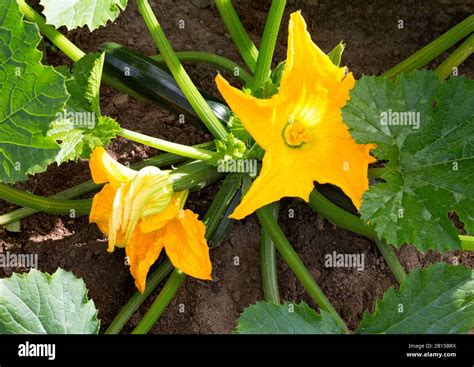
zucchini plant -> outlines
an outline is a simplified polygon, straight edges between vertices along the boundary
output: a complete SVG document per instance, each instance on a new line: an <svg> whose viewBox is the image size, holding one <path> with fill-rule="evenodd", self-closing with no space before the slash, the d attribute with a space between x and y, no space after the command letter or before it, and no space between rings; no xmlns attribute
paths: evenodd
<svg viewBox="0 0 474 367"><path fill-rule="evenodd" d="M274 67L273 53L287 1L273 0L258 50L247 34L230 0L215 0L217 9L246 66L218 55L197 51L175 52L147 0L136 0L137 7L156 45L158 55L150 57L115 43L106 43L95 52L86 54L57 29L64 25L69 31L86 25L91 31L112 21L127 7L127 0L40 0L44 14L37 13L25 0L4 0L0 5L0 199L22 207L0 216L0 226L10 226L37 212L85 216L108 237L108 251L125 251L137 291L104 332L118 334L140 306L163 281L162 289L132 333L149 333L188 275L203 280L213 279L209 250L226 234L232 223L255 212L261 224L260 259L264 300L245 309L236 324L237 333L468 333L474 326L474 279L472 271L462 264L450 265L443 263L406 273L394 250L408 242L422 252L472 251L474 247L474 133L474 81L450 74L472 53L474 46L474 14L384 74L356 79L340 62L345 44L339 43L327 55L312 40L301 11L290 14L287 58ZM285 197L302 198L322 217L343 228L371 239L385 259L400 287L389 289L371 312L366 312L357 330L350 330L291 245L278 222L279 200ZM95 305L88 297L84 283L60 268L53 276L36 271L0 280L0 333L96 333L100 330ZM210 133L212 141L195 146L183 145L122 128L120 122L100 112L100 88L102 81L129 95L161 106L178 114L180 119ZM11 185L45 171L49 165L88 158L92 179L51 197L42 197L18 189ZM117 135L165 152L151 159L128 166L117 163L104 149ZM318 307L314 310L306 304L280 300L275 253L279 253ZM197 89L181 63L203 63L215 66L220 100ZM203 220L185 207L188 193L220 182L220 188ZM38 45L44 36L75 63L72 68L44 66ZM422 70L429 62L464 40L435 70ZM323 193L315 188L315 183L337 185L342 193ZM461 231L448 218L454 211L464 226ZM233 87L224 77L231 77L243 87ZM94 193L93 199L76 199L86 193Z"/></svg>

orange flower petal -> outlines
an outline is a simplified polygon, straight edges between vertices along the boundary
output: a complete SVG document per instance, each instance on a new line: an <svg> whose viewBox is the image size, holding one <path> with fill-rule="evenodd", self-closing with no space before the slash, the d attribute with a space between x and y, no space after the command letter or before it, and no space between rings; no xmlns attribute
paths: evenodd
<svg viewBox="0 0 474 367"><path fill-rule="evenodd" d="M369 154L370 150L375 148L375 144L357 144L350 134L340 115L337 114L332 117L327 115L315 128L315 140L308 144L308 148L312 153L313 158L311 162L308 162L308 169L312 169L314 173L314 180L322 184L329 183L336 185L341 188L344 192L352 201L355 207L359 209L361 205L362 196L368 188L368 165L376 160ZM329 155L328 152L335 152Z"/></svg>
<svg viewBox="0 0 474 367"><path fill-rule="evenodd" d="M178 215L181 210L175 204L173 199L172 201L165 210L157 214L151 215L143 218L140 224L141 231L146 233L157 230L165 226L167 223Z"/></svg>
<svg viewBox="0 0 474 367"><path fill-rule="evenodd" d="M245 195L238 207L234 211L230 217L238 220L242 219L252 213L259 208L271 203L279 200L284 197L299 197L307 201L309 200L309 195L314 187L313 178L313 171L301 165L306 162L303 160L292 160L290 155L275 155L269 151L264 155L262 170L260 174L252 184L249 190Z"/></svg>
<svg viewBox="0 0 474 367"><path fill-rule="evenodd" d="M130 266L130 271L135 280L135 284L138 290L142 293L144 292L146 285L146 278L150 268L157 260L163 248L163 239L164 231L157 231L146 233L141 232L139 226L137 226L126 247L126 253Z"/></svg>
<svg viewBox="0 0 474 367"><path fill-rule="evenodd" d="M320 85L329 90L337 90L342 79L345 73L345 68L334 65L328 56L312 41L311 36L307 30L308 29L300 11L291 14L289 27L287 57L285 69L281 80L280 91L281 94L289 97L289 100L296 100L304 89L312 90L315 85ZM345 104L346 98L341 101L336 95L331 95L331 99L335 99L339 101L339 108Z"/></svg>
<svg viewBox="0 0 474 367"><path fill-rule="evenodd" d="M240 119L245 128L264 150L278 135L277 129L272 126L276 116L276 111L274 107L279 103L277 95L271 99L259 99L245 93L238 89L233 87L219 74L216 78L216 83L220 92L232 110ZM259 126L256 126L255 121L258 112L258 122Z"/></svg>
<svg viewBox="0 0 474 367"><path fill-rule="evenodd" d="M90 213L89 218L89 223L96 223L103 234L108 234L109 228L109 220L112 210L113 203L116 191L110 184L106 184L99 193L94 196Z"/></svg>
<svg viewBox="0 0 474 367"><path fill-rule="evenodd" d="M137 172L117 162L107 153L103 147L96 147L92 153L89 162L92 178L95 183L104 183L109 182L116 189L123 183L130 181L135 175Z"/></svg>
<svg viewBox="0 0 474 367"><path fill-rule="evenodd" d="M182 210L178 216L169 222L163 230L167 232L163 240L166 252L173 265L178 269L191 276L199 279L208 280L212 279L211 277L212 267L209 255L209 248L205 236L206 229L203 223L198 220L198 215L189 210Z"/></svg>

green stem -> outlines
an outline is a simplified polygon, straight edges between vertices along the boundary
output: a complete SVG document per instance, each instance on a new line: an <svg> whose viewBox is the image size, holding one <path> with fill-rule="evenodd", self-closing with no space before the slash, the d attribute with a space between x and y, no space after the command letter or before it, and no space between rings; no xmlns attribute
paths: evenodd
<svg viewBox="0 0 474 367"><path fill-rule="evenodd" d="M215 3L219 13L235 45L242 58L252 72L254 72L257 62L259 52L248 35L241 22L232 4L232 0L216 0Z"/></svg>
<svg viewBox="0 0 474 367"><path fill-rule="evenodd" d="M384 257L389 267L396 278L400 283L406 275L400 262L396 256L393 247L389 245L384 241L379 241L374 230L366 225L359 217L350 213L331 202L315 189L310 193L310 205L318 214L340 227L370 238L376 241L377 246Z"/></svg>
<svg viewBox="0 0 474 367"><path fill-rule="evenodd" d="M182 271L175 269L167 281L157 297L152 304L149 309L141 320L131 333L132 334L147 334L149 331L157 321L164 311L176 294L182 284L183 284L187 276Z"/></svg>
<svg viewBox="0 0 474 367"><path fill-rule="evenodd" d="M52 198L65 199L72 199L96 190L102 186L96 184L91 181L87 181L71 188L65 190L55 195L51 196ZM0 225L6 225L15 222L32 215L42 211L27 207L23 207L2 215L0 215Z"/></svg>
<svg viewBox="0 0 474 367"><path fill-rule="evenodd" d="M47 198L16 189L3 183L0 183L0 198L4 200L17 205L24 206L44 212L54 214L64 214L68 213L72 216L81 215L88 213L91 207L91 200L70 200L55 198Z"/></svg>
<svg viewBox="0 0 474 367"><path fill-rule="evenodd" d="M165 258L156 268L147 279L146 284L146 288L143 294L139 292L135 292L134 294L117 315L104 333L107 334L118 334L123 328L129 320L142 304L158 286L173 270L174 268L168 258Z"/></svg>
<svg viewBox="0 0 474 367"><path fill-rule="evenodd" d="M154 40L156 45L166 64L182 91L197 114L215 138L224 140L227 136L227 131L221 123L213 113L211 109L193 83L178 59L175 54L158 21L154 14L152 9L147 0L136 0L138 9L144 20Z"/></svg>
<svg viewBox="0 0 474 367"><path fill-rule="evenodd" d="M417 52L383 74L384 77L393 78L403 72L408 72L422 67L441 54L474 31L474 15L472 15L421 49Z"/></svg>
<svg viewBox="0 0 474 367"><path fill-rule="evenodd" d="M395 253L392 246L389 245L384 241L377 238L373 238L379 250L384 258L396 280L400 285L406 279L407 275L403 267Z"/></svg>
<svg viewBox="0 0 474 367"><path fill-rule="evenodd" d="M206 231L210 234L214 234L219 226L224 217L227 208L230 204L236 193L240 188L242 180L240 174L228 174L224 180L221 187L212 202L203 221L206 227ZM210 240L212 236L209 235Z"/></svg>
<svg viewBox="0 0 474 367"><path fill-rule="evenodd" d="M315 189L311 192L309 201L310 205L318 214L340 227L361 235L372 239L377 237L375 232L372 228L367 226L359 217L350 213L336 205L330 201Z"/></svg>
<svg viewBox="0 0 474 367"><path fill-rule="evenodd" d="M178 155L189 158L199 160L208 160L212 158L216 153L202 149L180 144L167 141L162 139L151 137L147 135L121 128L117 135L121 136L129 140L133 141L161 150Z"/></svg>
<svg viewBox="0 0 474 367"><path fill-rule="evenodd" d="M474 51L474 34L473 34L465 40L458 48L451 53L447 59L438 66L435 70L436 73L441 80L445 79L452 74L454 68L457 67L465 61Z"/></svg>
<svg viewBox="0 0 474 367"><path fill-rule="evenodd" d="M182 62L202 63L214 66L220 69L229 73L239 79L242 83L247 84L252 80L252 76L239 65L233 61L229 59L222 56L206 52L194 51L182 51L180 52L175 52L178 59ZM162 55L157 55L150 57L161 63L164 63L164 59Z"/></svg>
<svg viewBox="0 0 474 367"><path fill-rule="evenodd" d="M286 3L286 0L273 0L269 12L261 41L257 62L251 85L251 89L255 91L262 86L269 79L271 72L271 68L273 56L281 21L284 11Z"/></svg>
<svg viewBox="0 0 474 367"><path fill-rule="evenodd" d="M42 34L46 36L49 39L70 58L75 62L81 59L86 54L52 26L46 24L45 19L32 8L23 0L17 0L18 5L20 10L24 15L26 19L36 24L40 30Z"/></svg>
<svg viewBox="0 0 474 367"><path fill-rule="evenodd" d="M202 161L192 161L179 167L171 173L171 180L173 184L173 189L176 193L184 190L193 191L200 190L221 179L225 174L220 172L214 167Z"/></svg>
<svg viewBox="0 0 474 367"><path fill-rule="evenodd" d="M260 261L262 281L262 286L265 300L276 304L280 304L280 296L279 292L276 259L276 251L275 246L268 232L263 227L261 228L260 249ZM279 207L278 203L273 203L271 207L273 217L277 220L278 216Z"/></svg>
<svg viewBox="0 0 474 367"><path fill-rule="evenodd" d="M310 295L321 309L327 311L333 316L335 320L346 333L350 333L344 321L339 315L318 285L314 280L312 276L298 256L273 216L272 209L268 206L256 210L257 215L263 227L269 234L280 254Z"/></svg>

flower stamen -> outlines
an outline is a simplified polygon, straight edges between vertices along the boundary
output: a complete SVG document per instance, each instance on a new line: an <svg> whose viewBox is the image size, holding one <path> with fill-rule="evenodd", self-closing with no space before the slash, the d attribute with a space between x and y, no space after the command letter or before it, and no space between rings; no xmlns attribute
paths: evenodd
<svg viewBox="0 0 474 367"><path fill-rule="evenodd" d="M283 129L282 136L285 142L288 146L292 148L296 148L300 147L305 143L309 142L311 140L311 136L306 125L298 121L293 122L288 122Z"/></svg>

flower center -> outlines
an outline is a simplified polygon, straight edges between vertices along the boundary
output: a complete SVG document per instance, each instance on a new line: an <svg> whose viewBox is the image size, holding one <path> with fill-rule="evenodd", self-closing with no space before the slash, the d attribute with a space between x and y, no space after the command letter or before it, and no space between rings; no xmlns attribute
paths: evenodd
<svg viewBox="0 0 474 367"><path fill-rule="evenodd" d="M307 127L301 122L296 121L294 122L288 122L285 126L282 132L282 135L285 142L289 147L296 148L301 146L305 143L309 142L311 140L311 136Z"/></svg>

